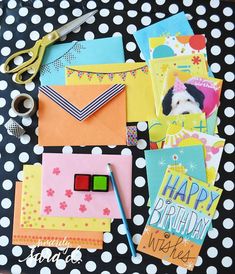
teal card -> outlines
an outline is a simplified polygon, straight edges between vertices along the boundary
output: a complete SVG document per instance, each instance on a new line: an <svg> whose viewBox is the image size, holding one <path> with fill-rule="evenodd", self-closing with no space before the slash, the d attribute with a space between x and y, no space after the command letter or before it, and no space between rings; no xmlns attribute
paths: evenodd
<svg viewBox="0 0 235 274"><path fill-rule="evenodd" d="M203 145L197 146L191 146L181 147L169 148L154 150L146 150L145 153L146 164L148 184L149 193L150 201L150 206L152 206L155 200L165 174L166 168L171 167L174 171L182 172L197 179L205 182L207 181L206 176L205 161L204 156Z"/></svg>

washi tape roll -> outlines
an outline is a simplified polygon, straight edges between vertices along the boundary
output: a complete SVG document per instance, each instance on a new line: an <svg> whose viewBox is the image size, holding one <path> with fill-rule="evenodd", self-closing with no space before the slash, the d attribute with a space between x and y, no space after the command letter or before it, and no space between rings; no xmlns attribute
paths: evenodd
<svg viewBox="0 0 235 274"><path fill-rule="evenodd" d="M12 109L16 114L17 115L21 117L31 117L36 111L36 105L34 99L29 95L25 93L21 93L23 94L20 94L13 99L11 106Z"/></svg>
<svg viewBox="0 0 235 274"><path fill-rule="evenodd" d="M11 118L5 123L4 127L5 125L5 127L8 131L9 132L13 135L18 138L20 138L25 132L24 128L14 120Z"/></svg>

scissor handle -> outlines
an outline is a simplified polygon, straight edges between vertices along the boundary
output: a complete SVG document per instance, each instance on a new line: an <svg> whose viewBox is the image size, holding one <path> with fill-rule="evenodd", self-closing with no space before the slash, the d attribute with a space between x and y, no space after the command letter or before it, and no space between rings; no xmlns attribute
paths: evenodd
<svg viewBox="0 0 235 274"><path fill-rule="evenodd" d="M46 47L51 44L58 40L60 36L59 35L56 31L53 31L42 38L42 39L38 40L32 48L20 51L10 56L5 62L3 68L6 73L13 73L17 72L15 76L15 82L21 84L25 84L31 82L32 80L36 75L40 67L45 51ZM10 70L9 68L9 64L14 58L28 53L32 53L32 57L28 60L20 65ZM33 70L33 73L31 77L25 80L22 80L22 74L29 70Z"/></svg>

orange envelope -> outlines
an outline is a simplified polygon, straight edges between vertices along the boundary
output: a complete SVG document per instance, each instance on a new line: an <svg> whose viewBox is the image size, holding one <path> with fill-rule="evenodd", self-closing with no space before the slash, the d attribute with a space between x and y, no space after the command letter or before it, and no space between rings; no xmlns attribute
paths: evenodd
<svg viewBox="0 0 235 274"><path fill-rule="evenodd" d="M126 98L125 85L121 84L116 84L112 85L90 85L68 86L43 86L39 88L39 127L38 144L44 146L62 146L69 145L73 146L82 145L126 145Z"/></svg>
<svg viewBox="0 0 235 274"><path fill-rule="evenodd" d="M17 245L34 245L56 247L62 247L66 244L67 247L74 248L80 247L81 248L86 248L103 249L103 233L101 232L80 231L70 230L63 230L41 229L23 228L20 224L21 206L22 182L16 182L15 189L15 194L14 217L12 239L12 244Z"/></svg>

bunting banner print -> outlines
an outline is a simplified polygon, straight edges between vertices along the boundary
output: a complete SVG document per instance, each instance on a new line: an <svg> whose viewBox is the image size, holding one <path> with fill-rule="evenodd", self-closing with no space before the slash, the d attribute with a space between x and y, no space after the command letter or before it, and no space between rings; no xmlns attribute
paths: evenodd
<svg viewBox="0 0 235 274"><path fill-rule="evenodd" d="M120 80L125 81L127 76L129 75L135 78L137 73L140 72L147 74L148 72L148 67L146 64L145 66L135 69L126 71L118 72L99 72L83 71L70 68L67 69L67 76L70 77L73 73L77 73L77 74L80 79L85 76L90 80L91 80L93 76L96 76L101 83L103 79L106 76L112 81L115 75L117 75L122 79Z"/></svg>

